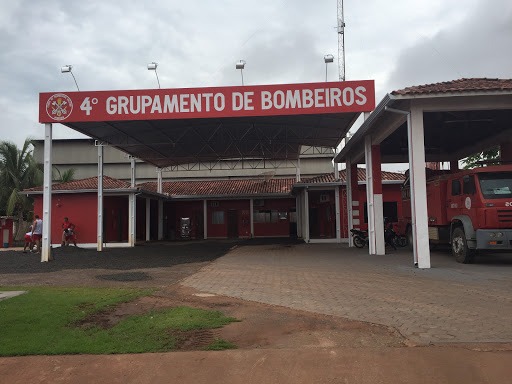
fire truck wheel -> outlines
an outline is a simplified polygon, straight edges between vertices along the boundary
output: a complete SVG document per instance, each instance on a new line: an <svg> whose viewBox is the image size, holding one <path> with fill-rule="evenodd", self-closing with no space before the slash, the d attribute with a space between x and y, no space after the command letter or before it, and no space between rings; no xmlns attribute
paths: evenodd
<svg viewBox="0 0 512 384"><path fill-rule="evenodd" d="M358 248L363 248L365 246L365 242L361 237L357 236L355 236L354 239L354 245Z"/></svg>
<svg viewBox="0 0 512 384"><path fill-rule="evenodd" d="M468 248L466 239L464 231L462 227L458 227L454 229L452 236L452 254L454 255L457 262L467 264L473 262L474 256L474 252Z"/></svg>

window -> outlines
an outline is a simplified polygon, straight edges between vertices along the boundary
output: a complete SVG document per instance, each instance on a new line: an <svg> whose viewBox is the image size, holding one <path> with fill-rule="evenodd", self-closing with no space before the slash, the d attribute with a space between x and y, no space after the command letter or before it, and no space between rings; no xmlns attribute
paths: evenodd
<svg viewBox="0 0 512 384"><path fill-rule="evenodd" d="M465 175L463 178L463 193L466 194L473 194L476 192L476 188L474 176L472 175Z"/></svg>
<svg viewBox="0 0 512 384"><path fill-rule="evenodd" d="M276 210L270 210L260 211L254 210L253 212L254 218L254 222L257 223L277 223L283 213ZM284 212L285 217L286 216L286 212Z"/></svg>
<svg viewBox="0 0 512 384"><path fill-rule="evenodd" d="M224 211L213 211L212 214L212 224L224 224Z"/></svg>
<svg viewBox="0 0 512 384"><path fill-rule="evenodd" d="M461 184L459 180L452 180L451 191L452 196L456 196L461 194Z"/></svg>
<svg viewBox="0 0 512 384"><path fill-rule="evenodd" d="M383 215L385 219L387 218L389 222L398 222L398 203L396 202L383 202ZM367 203L365 201L364 206L364 223L368 223Z"/></svg>
<svg viewBox="0 0 512 384"><path fill-rule="evenodd" d="M512 198L512 172L495 172L493 173L480 173L478 176L480 186L484 199L495 199Z"/></svg>
<svg viewBox="0 0 512 384"><path fill-rule="evenodd" d="M397 202L384 202L383 205L383 210L384 218L387 218L389 222L398 222L398 206Z"/></svg>

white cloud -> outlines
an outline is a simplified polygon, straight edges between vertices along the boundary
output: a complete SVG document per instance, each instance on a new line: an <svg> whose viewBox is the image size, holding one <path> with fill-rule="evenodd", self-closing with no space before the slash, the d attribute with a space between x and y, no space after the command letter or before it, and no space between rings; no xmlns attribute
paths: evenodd
<svg viewBox="0 0 512 384"><path fill-rule="evenodd" d="M43 2L23 1L0 2L0 66L0 112L2 116L2 139L22 143L26 136L43 137L43 127L37 123L38 92L74 90L75 86L70 74L60 74L62 64L74 64L74 72L81 90L132 89L156 88L155 74L146 70L147 62L156 61L162 87L190 87L234 85L240 83L240 74L233 66L239 58L247 61L244 79L247 84L255 84L323 81L325 74L323 55L327 53L337 54L336 0L313 2L308 0L288 1L253 0L249 1L220 0L215 2L185 2L157 0L144 3L133 1L99 1L75 2L52 0ZM452 79L464 76L511 77L512 15L510 2L503 0L466 0L448 1L438 0L354 1L345 1L347 79L376 79L377 101L388 91L406 86ZM78 137L77 133L65 127L55 129L55 137ZM329 69L329 80L337 80L337 68L333 64Z"/></svg>

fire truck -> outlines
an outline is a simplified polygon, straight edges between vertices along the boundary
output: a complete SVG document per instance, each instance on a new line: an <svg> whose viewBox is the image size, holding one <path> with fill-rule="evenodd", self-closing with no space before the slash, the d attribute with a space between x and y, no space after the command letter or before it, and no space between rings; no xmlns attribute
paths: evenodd
<svg viewBox="0 0 512 384"><path fill-rule="evenodd" d="M464 263L471 263L476 253L481 250L492 251L512 251L512 165L498 165L477 168L469 170L445 171L435 171L427 168L427 202L429 234L429 240L431 244L450 244L454 256L457 262ZM408 176L402 187L403 214L404 220L401 226L407 235L410 244L412 244L411 209L410 200L410 186Z"/></svg>

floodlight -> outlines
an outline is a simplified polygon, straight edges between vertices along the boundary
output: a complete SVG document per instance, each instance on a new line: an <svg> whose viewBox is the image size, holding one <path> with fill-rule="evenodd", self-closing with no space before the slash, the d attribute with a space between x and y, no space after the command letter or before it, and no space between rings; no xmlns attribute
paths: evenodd
<svg viewBox="0 0 512 384"><path fill-rule="evenodd" d="M61 71L62 73L71 72L72 70L72 65L65 65L61 67Z"/></svg>
<svg viewBox="0 0 512 384"><path fill-rule="evenodd" d="M77 83L73 73L72 70L73 66L71 65L65 65L61 67L61 73L71 73L72 76L74 80L77 87L78 91L80 91Z"/></svg>
<svg viewBox="0 0 512 384"><path fill-rule="evenodd" d="M236 67L237 71L239 69L241 72L242 86L244 85L243 74L243 70L245 66L246 62L245 60L240 60L236 63Z"/></svg>
<svg viewBox="0 0 512 384"><path fill-rule="evenodd" d="M333 63L334 59L334 56L331 54L326 54L328 55L324 55L324 61L326 65L326 75L325 80L327 83L327 67L328 63Z"/></svg>
<svg viewBox="0 0 512 384"><path fill-rule="evenodd" d="M241 60L236 63L236 69L240 69L240 70L244 69L246 62L243 60Z"/></svg>
<svg viewBox="0 0 512 384"><path fill-rule="evenodd" d="M154 70L155 72L155 73L159 87L159 89L161 88L157 72L158 63L154 62L152 62L148 64L147 67L148 70Z"/></svg>
<svg viewBox="0 0 512 384"><path fill-rule="evenodd" d="M326 64L328 63L332 63L334 60L334 56L332 54L328 54L324 56L324 60Z"/></svg>

